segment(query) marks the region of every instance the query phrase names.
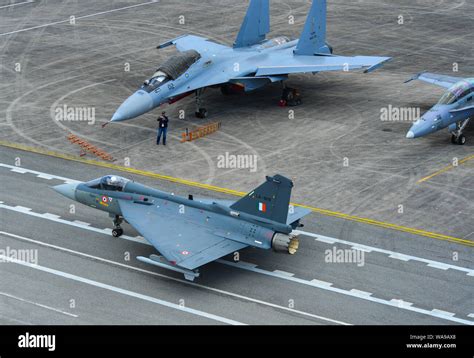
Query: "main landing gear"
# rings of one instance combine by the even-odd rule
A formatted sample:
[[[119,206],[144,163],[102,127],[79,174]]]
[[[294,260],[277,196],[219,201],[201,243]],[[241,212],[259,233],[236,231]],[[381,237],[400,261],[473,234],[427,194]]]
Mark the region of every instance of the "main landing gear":
[[[451,141],[453,144],[464,145],[466,142],[466,138],[463,132],[470,120],[471,119],[467,119],[463,121],[458,123],[457,122],[456,130],[452,132]]]
[[[112,235],[117,238],[123,235],[123,231],[124,232],[120,225],[122,224],[123,220],[120,216],[116,215],[114,217],[113,224],[114,222],[114,227],[112,230]]]
[[[196,109],[195,116],[202,119],[206,118],[208,114],[206,108],[202,107],[203,103],[201,97],[204,91],[204,89],[199,89],[197,90],[196,91]]]
[[[289,107],[301,105],[302,103],[301,95],[299,91],[297,89],[284,86],[279,104],[282,107],[291,106]]]

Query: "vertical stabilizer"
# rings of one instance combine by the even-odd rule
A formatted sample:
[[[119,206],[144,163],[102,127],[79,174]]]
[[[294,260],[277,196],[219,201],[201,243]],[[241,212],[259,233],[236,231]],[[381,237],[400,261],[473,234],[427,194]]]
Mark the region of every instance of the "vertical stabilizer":
[[[287,222],[289,207],[291,192],[294,183],[289,179],[280,175],[276,175],[273,177],[266,176],[266,182],[262,184],[257,188],[230,206],[231,209],[271,220],[279,223],[286,224]]]
[[[251,0],[247,12],[236,40],[234,44],[234,48],[248,47],[259,43],[265,40],[266,34],[270,32],[270,23],[269,0]]]
[[[313,2],[309,13],[302,33],[295,50],[295,55],[304,55],[311,56],[317,54],[330,54],[331,50],[326,43],[326,28],[327,6],[327,0],[313,0]]]

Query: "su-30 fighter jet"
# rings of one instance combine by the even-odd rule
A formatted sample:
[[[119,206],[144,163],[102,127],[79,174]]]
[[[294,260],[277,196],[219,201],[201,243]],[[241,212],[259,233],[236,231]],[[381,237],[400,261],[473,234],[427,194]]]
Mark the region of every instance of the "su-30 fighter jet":
[[[121,105],[112,117],[111,122],[122,121],[138,117],[165,103],[171,104],[189,95],[196,94],[196,117],[205,118],[208,112],[202,105],[201,96],[205,88],[211,87],[220,88],[224,94],[235,91],[252,91],[274,82],[284,82],[290,74],[301,73],[315,73],[329,71],[345,71],[363,69],[368,73],[378,68],[391,58],[362,56],[348,57],[334,55],[331,47],[326,41],[326,0],[314,0],[301,35],[299,39],[291,40],[285,36],[272,39],[265,39],[270,30],[269,0],[251,0],[248,10],[233,47],[222,45],[194,35],[184,35],[159,45],[158,50],[175,44],[180,53],[166,62],[131,96]]]
[[[187,198],[181,197],[148,187],[121,177],[110,175],[89,182],[76,184],[64,184],[53,187],[54,190],[68,198],[89,206],[109,213],[113,219],[114,227],[111,234],[116,238],[124,234],[121,225],[124,220],[132,226],[151,244],[158,250],[161,256],[137,257],[140,261],[160,267],[183,273],[186,279],[191,280],[199,276],[198,267],[249,246],[293,254],[297,251],[299,245],[298,238],[292,231],[302,225],[299,220],[310,212],[310,210],[289,205],[292,186],[292,181],[282,176],[267,177],[265,182],[240,200],[233,202],[205,199],[195,200],[191,195]]]
[[[407,138],[411,139],[416,138],[430,134],[442,129],[447,128],[451,134],[451,143],[456,144],[464,145],[467,139],[463,133],[470,120],[474,115],[474,78],[469,78],[465,79],[461,78],[425,72],[417,75],[405,82],[409,82],[418,79],[429,83],[443,87],[448,89],[437,104],[434,106],[418,120],[414,123],[407,134]]]

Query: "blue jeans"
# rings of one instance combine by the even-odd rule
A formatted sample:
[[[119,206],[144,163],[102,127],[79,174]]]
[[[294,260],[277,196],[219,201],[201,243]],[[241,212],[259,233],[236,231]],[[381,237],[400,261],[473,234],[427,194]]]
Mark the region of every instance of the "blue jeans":
[[[157,144],[161,143],[160,142],[161,137],[163,134],[163,144],[166,145],[167,128],[158,128],[157,139]]]

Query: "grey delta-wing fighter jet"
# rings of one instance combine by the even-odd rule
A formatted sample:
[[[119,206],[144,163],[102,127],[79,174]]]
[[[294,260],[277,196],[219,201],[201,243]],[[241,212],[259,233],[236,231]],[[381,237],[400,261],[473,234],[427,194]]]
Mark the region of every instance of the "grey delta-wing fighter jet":
[[[412,125],[406,137],[410,139],[421,137],[445,128],[451,133],[451,142],[454,144],[464,145],[466,141],[464,131],[470,120],[474,115],[474,78],[463,78],[424,72],[423,72],[406,81],[406,83],[415,80],[419,80],[448,89],[436,105],[434,106],[418,120]]]
[[[123,219],[136,229],[161,255],[152,255],[148,257],[137,257],[139,261],[182,273],[189,280],[193,280],[200,275],[197,268],[224,256],[250,246],[265,249],[273,248],[277,252],[295,253],[299,245],[298,238],[292,231],[301,225],[300,219],[310,213],[309,209],[290,206],[290,199],[293,182],[282,176],[267,177],[264,183],[236,202],[204,199],[195,200],[191,195],[187,198],[154,189],[115,175],[109,175],[89,182],[76,184],[70,183],[56,186],[52,188],[67,198],[106,212],[113,218],[114,225],[112,235],[119,238],[123,233],[121,226]]]
[[[121,104],[112,117],[111,122],[120,122],[138,117],[165,103],[171,104],[189,95],[196,94],[196,117],[205,118],[208,112],[202,105],[201,96],[205,88],[220,88],[224,94],[237,91],[249,92],[273,83],[286,81],[291,74],[304,73],[316,73],[330,71],[348,71],[362,69],[367,73],[377,69],[391,58],[386,57],[354,56],[350,57],[334,55],[332,47],[326,42],[326,17],[327,7],[326,0],[313,0],[304,28],[299,39],[291,40],[285,36],[267,40],[266,36],[270,31],[270,23],[269,0],[250,0],[249,7],[233,47],[226,46],[195,35],[183,35],[159,45],[158,50],[175,45],[179,53],[167,61],[155,71],[151,78],[147,79],[139,89]]]

